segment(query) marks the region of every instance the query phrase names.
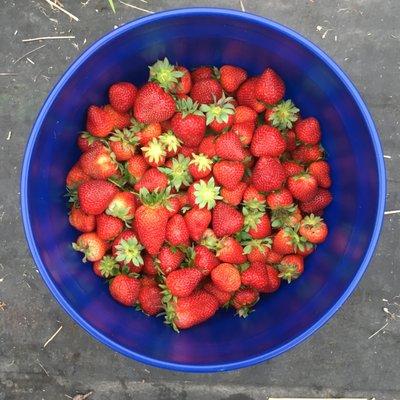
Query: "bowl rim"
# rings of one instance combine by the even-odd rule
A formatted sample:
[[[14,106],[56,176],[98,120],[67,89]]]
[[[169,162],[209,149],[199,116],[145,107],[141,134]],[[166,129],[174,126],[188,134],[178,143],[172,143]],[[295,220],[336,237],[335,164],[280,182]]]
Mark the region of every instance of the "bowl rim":
[[[20,180],[20,191],[21,195],[20,204],[25,236],[35,263],[45,283],[62,308],[85,330],[92,336],[112,349],[130,358],[156,367],[185,372],[219,372],[242,368],[257,364],[277,356],[302,342],[325,324],[343,304],[354,290],[366,270],[378,241],[383,222],[386,192],[386,176],[382,148],[378,134],[371,116],[361,96],[345,72],[323,51],[316,45],[295,31],[279,23],[260,16],[231,9],[203,7],[194,7],[165,11],[142,17],[127,23],[101,37],[91,45],[67,68],[46,98],[40,110],[30,133],[24,154]],[[255,23],[277,31],[306,48],[327,65],[335,74],[350,93],[360,110],[369,131],[376,157],[378,173],[378,204],[372,237],[363,259],[357,272],[345,291],[328,311],[317,321],[305,331],[288,342],[256,356],[237,361],[227,363],[209,364],[200,365],[169,362],[146,356],[128,349],[105,336],[78,314],[62,295],[50,278],[37,250],[29,216],[28,199],[28,184],[29,168],[32,154],[41,125],[51,105],[65,84],[79,67],[95,52],[106,43],[129,30],[139,27],[148,23],[173,17],[186,17],[190,15],[205,15],[211,14],[233,18],[242,19],[250,23]]]

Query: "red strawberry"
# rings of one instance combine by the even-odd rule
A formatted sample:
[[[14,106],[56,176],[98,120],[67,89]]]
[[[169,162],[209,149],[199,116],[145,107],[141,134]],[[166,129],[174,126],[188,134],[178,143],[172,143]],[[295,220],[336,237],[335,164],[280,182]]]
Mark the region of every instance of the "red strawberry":
[[[261,157],[257,162],[253,170],[252,181],[253,186],[259,191],[266,192],[279,189],[283,184],[286,178],[286,174],[281,164],[277,159],[269,157]]]
[[[286,146],[286,142],[282,135],[278,129],[271,126],[265,125],[261,125],[254,132],[252,140],[250,149],[252,154],[257,157],[263,156],[278,157],[284,153]]]
[[[185,245],[189,245],[189,231],[187,227],[183,215],[177,214],[170,218],[167,224],[166,233],[166,239],[172,246]]]
[[[243,227],[244,219],[243,214],[234,207],[222,202],[218,202],[213,210],[212,221],[212,227],[217,237],[228,236],[240,231]]]
[[[289,232],[290,232],[290,230],[284,229],[280,229],[276,234],[274,238],[273,239],[272,250],[280,254],[284,255],[294,253],[296,249],[292,239],[292,237]]]
[[[216,155],[226,160],[235,161],[241,161],[245,158],[245,154],[243,149],[242,144],[239,138],[235,133],[231,132],[227,132],[222,134],[216,139],[215,144]]]
[[[270,235],[271,233],[271,223],[269,218],[267,214],[264,214],[259,217],[257,222],[255,222],[255,226],[251,226],[249,230],[248,229],[248,234],[254,239],[261,239],[266,237]],[[245,225],[246,223],[246,216],[245,218]]]
[[[245,106],[237,106],[235,109],[235,113],[233,123],[238,124],[244,123],[246,122],[255,124],[257,119],[257,114],[252,108]]]
[[[205,155],[203,154],[193,154],[192,160],[190,161],[189,166],[189,171],[195,181],[206,177],[211,173],[213,161]]]
[[[158,123],[151,123],[147,125],[138,123],[134,124],[135,132],[137,130],[136,135],[139,140],[140,145],[144,146],[148,144],[152,139],[156,139],[161,136],[162,132],[161,124],[157,122]]]
[[[169,321],[178,329],[186,329],[199,324],[209,319],[214,315],[218,308],[218,300],[212,295],[203,290],[194,293],[187,297],[178,298],[173,307],[172,317],[168,318],[168,308],[167,311],[167,321]]]
[[[194,249],[194,264],[193,262],[194,267],[198,269],[202,274],[204,276],[208,275],[219,263],[218,259],[212,251],[206,247],[202,245],[197,245]]]
[[[78,189],[78,198],[80,206],[83,212],[87,214],[94,215],[100,214],[105,211],[109,204],[113,198],[119,191],[117,187],[110,182],[101,180],[91,180],[81,184]]]
[[[100,269],[100,266],[101,260],[97,261],[95,261],[92,266],[93,272],[99,277],[103,277],[102,273]]]
[[[197,82],[204,79],[209,79],[213,77],[213,71],[212,67],[208,66],[202,66],[197,68],[191,72],[191,77],[193,82]]]
[[[117,275],[111,282],[109,288],[110,293],[114,300],[126,306],[134,306],[138,298],[139,293],[140,289],[140,282],[138,279],[130,277],[126,275]]]
[[[267,263],[267,257],[270,251],[271,239],[252,239],[244,243],[246,244],[243,251],[247,256],[248,261],[252,263],[257,262]]]
[[[110,86],[108,93],[111,106],[116,110],[121,113],[125,113],[132,109],[134,104],[137,92],[136,86],[131,83],[127,82],[119,82]]]
[[[202,104],[200,108],[202,112],[206,113],[206,124],[215,132],[220,133],[229,128],[233,124],[234,118],[233,116],[235,111],[234,112],[233,97],[226,97],[224,93],[222,96],[219,100],[215,100],[212,104]]]
[[[199,146],[198,151],[199,153],[203,154],[209,158],[211,159],[216,155],[215,144],[215,136],[211,135],[212,136],[207,136],[203,138]]]
[[[241,278],[240,274],[238,270],[234,265],[227,263],[220,264],[211,271],[211,278],[213,283],[221,290],[228,292],[233,292],[239,289],[241,285]]]
[[[102,108],[93,105],[89,107],[87,114],[86,129],[91,135],[98,137],[107,137],[112,130],[114,126],[113,120],[107,112]]]
[[[120,162],[129,160],[134,154],[135,152],[135,146],[132,145],[123,141],[111,141],[109,144],[111,150],[115,156],[115,159]]]
[[[181,66],[177,66],[176,65],[175,70],[176,71],[183,73],[183,74],[179,79],[178,83],[174,83],[171,88],[171,92],[180,95],[184,95],[189,93],[191,89],[192,85],[192,81],[190,73],[185,67]]]
[[[294,151],[297,145],[296,140],[296,136],[294,131],[292,130],[288,130],[285,135],[286,145],[286,151]]]
[[[155,276],[149,276],[143,275],[141,279],[141,287],[158,287],[158,283],[156,280]]]
[[[304,164],[308,164],[318,160],[322,158],[324,154],[323,151],[319,145],[301,145],[291,152],[291,153],[293,160],[297,161]]]
[[[185,268],[173,271],[166,277],[165,284],[172,296],[185,297],[191,295],[196,288],[200,282],[203,276],[199,270],[195,268]]]
[[[97,146],[101,146],[102,145],[99,139],[96,137],[87,132],[82,132],[79,136],[78,135],[77,144],[79,148],[82,152],[85,152]]]
[[[124,221],[131,221],[134,217],[136,209],[136,198],[132,193],[128,192],[121,192],[116,194],[109,204],[106,210],[106,214],[116,217]]]
[[[78,162],[71,168],[67,175],[66,182],[67,187],[71,188],[75,188],[79,186],[82,183],[86,181],[90,180],[90,176],[85,173],[80,166],[79,162]]]
[[[204,137],[206,130],[206,119],[203,113],[198,109],[199,105],[190,98],[186,99],[180,100],[177,103],[178,112],[173,117],[171,121],[171,127],[175,135],[182,141],[185,146],[194,147],[198,147]]]
[[[142,188],[141,200],[142,204],[135,212],[135,225],[139,241],[146,249],[150,255],[156,255],[159,251],[165,239],[166,233],[166,228],[169,216],[168,211],[163,204],[166,199],[166,194],[162,192],[160,193],[146,194]]]
[[[328,230],[327,226],[321,217],[316,216],[313,214],[311,214],[305,217],[304,217],[300,224],[299,233],[304,237],[310,242],[314,244],[319,244],[324,242],[328,234]]]
[[[181,153],[184,157],[189,158],[194,154],[198,153],[198,147],[192,147],[184,146],[184,145],[180,148],[179,153],[180,155]]]
[[[142,311],[148,315],[156,315],[161,312],[163,308],[162,303],[162,294],[160,289],[156,286],[144,286],[142,282],[138,297],[138,302]]]
[[[139,181],[145,172],[149,167],[145,159],[142,155],[136,154],[135,153],[128,161],[127,159],[126,168],[130,175],[136,180]]]
[[[111,240],[121,233],[124,227],[124,222],[120,219],[103,213],[96,216],[96,224],[97,228],[96,231],[99,238],[106,241]]]
[[[97,234],[93,232],[89,233],[83,233],[77,238],[76,242],[72,244],[73,249],[80,252],[84,253],[83,262],[89,261],[94,262],[102,259],[105,254],[107,250],[107,245],[105,241],[99,238]]]
[[[82,154],[79,160],[79,164],[83,171],[85,173],[94,179],[106,179],[112,176],[117,172],[118,166],[114,159],[112,157],[109,150],[103,146],[88,151]]]
[[[180,266],[184,259],[184,255],[181,251],[177,249],[175,250],[168,246],[163,246],[160,250],[158,255],[159,263],[160,270],[166,275],[170,274],[172,271],[177,270]]]
[[[252,263],[249,267],[244,270],[241,275],[241,280],[243,285],[251,287],[259,291],[263,290],[267,287],[269,282],[268,277],[266,270],[266,264],[262,263]]]
[[[200,104],[210,104],[214,102],[214,100],[219,100],[223,93],[222,88],[219,82],[213,79],[204,79],[194,83],[191,89],[190,96],[194,101]]]
[[[154,276],[158,274],[157,273],[156,263],[154,259],[151,255],[147,254],[146,253],[143,259],[144,261],[143,265],[142,270],[143,273],[150,276]]]
[[[159,191],[165,189],[168,185],[168,180],[167,176],[156,168],[151,168],[146,170],[140,180],[134,185],[135,191],[139,192],[141,189],[145,188],[150,192],[158,190]]]
[[[265,203],[266,197],[265,199],[265,195],[261,194],[254,186],[250,185],[249,185],[245,191],[243,195],[243,200],[245,203],[254,202],[261,204]]]
[[[171,217],[178,213],[180,211],[181,207],[180,199],[176,196],[169,198],[168,201],[168,207],[169,216]]]
[[[313,117],[309,117],[302,120],[295,124],[295,131],[297,139],[306,144],[315,145],[321,140],[321,131],[320,126],[317,120]]]
[[[71,209],[69,216],[69,221],[72,226],[79,231],[84,232],[90,232],[94,231],[96,224],[95,216],[93,215],[88,215],[83,212],[80,208],[77,208],[73,206]]]
[[[211,211],[206,208],[201,208],[195,207],[184,214],[184,219],[188,228],[191,239],[198,242],[201,238],[204,232],[210,224],[212,217]]]
[[[275,292],[279,288],[281,283],[281,279],[279,276],[279,272],[273,267],[267,264],[266,268],[266,272],[268,279],[268,284],[263,288],[262,293],[270,293]]]
[[[302,256],[298,255],[291,254],[284,257],[283,258],[278,266],[279,273],[279,277],[285,280],[289,283],[294,279],[296,279],[303,273],[304,269],[304,262]]]
[[[310,164],[308,168],[308,172],[313,176],[314,176],[317,181],[319,186],[326,189],[330,187],[331,185],[330,171],[330,167],[328,163],[326,161],[320,160],[314,162]]]
[[[220,82],[223,88],[226,92],[231,93],[235,92],[239,87],[247,78],[247,72],[242,68],[230,65],[224,65],[219,69],[220,77]]]
[[[258,77],[253,77],[246,80],[239,88],[236,94],[236,98],[239,105],[249,107],[259,113],[265,110],[265,106],[260,102],[256,98],[255,91],[255,87],[258,80]]]
[[[233,307],[237,310],[237,314],[241,317],[247,317],[251,311],[251,309],[254,305],[259,299],[259,295],[257,291],[251,288],[244,288],[237,291],[232,299],[232,303]]]
[[[166,153],[166,157],[168,158],[176,156],[181,146],[181,142],[172,131],[173,130],[168,130],[168,131],[162,134],[159,138],[160,143],[164,146]]]
[[[154,138],[148,142],[147,145],[141,148],[144,157],[147,163],[151,166],[156,167],[160,166],[164,164],[166,159],[166,153],[164,145],[157,139]]]
[[[243,196],[243,194],[247,187],[247,183],[241,182],[237,185],[237,187],[231,190],[230,190],[225,187],[224,186],[221,190],[221,195],[223,199],[223,201],[233,206],[237,206],[241,203]]]
[[[139,122],[148,123],[160,122],[171,118],[175,112],[175,102],[172,96],[165,92],[160,86],[152,82],[144,84],[138,91],[134,105],[134,116]]]
[[[272,105],[278,103],[284,97],[285,93],[285,85],[283,81],[279,75],[275,71],[268,67],[261,75],[258,79],[255,85],[255,95],[257,99],[262,101],[267,104]]]
[[[313,246],[304,247],[304,249],[302,250],[298,249],[297,254],[301,256],[306,257],[314,252],[316,246],[312,245]]]
[[[112,253],[116,260],[117,261],[122,263],[127,266],[131,272],[140,273],[144,262],[141,254],[143,247],[139,242],[132,230],[126,230],[115,238],[112,244]]]
[[[272,124],[271,120],[273,116],[274,112],[272,108],[267,108],[265,111],[264,118],[265,124],[268,125],[272,126]]]
[[[219,289],[214,283],[210,282],[204,285],[204,290],[212,295],[216,298],[218,302],[221,307],[228,303],[230,301],[232,294],[229,292],[224,291]]]
[[[131,124],[131,118],[129,114],[127,113],[121,113],[113,109],[111,105],[105,105],[104,109],[109,115],[113,123],[113,129],[123,129],[129,127]]]
[[[321,188],[318,188],[317,192],[314,198],[306,202],[301,202],[299,206],[301,210],[302,211],[306,213],[315,213],[322,210],[328,206],[331,203],[332,199],[332,195],[329,191],[329,190]]]
[[[288,189],[284,188],[281,189],[270,193],[267,195],[266,200],[268,207],[272,209],[272,210],[284,207],[290,206],[293,202],[293,197],[291,193]]]
[[[233,264],[242,264],[246,262],[247,258],[244,253],[244,249],[238,241],[232,237],[224,237],[220,242],[219,248],[216,255],[220,261]]]
[[[267,263],[270,264],[276,264],[280,262],[282,260],[283,256],[283,255],[272,250],[270,250],[267,255],[266,260]]]
[[[318,186],[317,181],[312,175],[303,172],[303,173],[289,177],[287,181],[287,186],[294,198],[300,201],[308,201],[315,197],[317,190]]]
[[[163,89],[172,93],[180,94],[184,94],[190,91],[191,83],[191,79],[189,71],[183,67],[178,67],[171,64],[167,58],[162,59],[164,60],[157,60],[153,65],[149,67],[149,80],[155,82],[163,88]]]
[[[238,136],[240,141],[243,146],[247,146],[251,143],[253,136],[253,135],[255,128],[255,123],[253,122],[245,122],[241,123],[234,123],[231,128],[231,132]]]
[[[244,174],[244,167],[242,163],[238,161],[227,161],[223,160],[218,162],[214,164],[213,169],[213,174],[217,183],[218,183],[228,189],[231,190],[235,189],[239,184]]]
[[[282,162],[282,164],[283,168],[284,167],[286,174],[287,177],[291,176],[296,175],[304,171],[304,167],[296,162],[294,161],[286,161]]]

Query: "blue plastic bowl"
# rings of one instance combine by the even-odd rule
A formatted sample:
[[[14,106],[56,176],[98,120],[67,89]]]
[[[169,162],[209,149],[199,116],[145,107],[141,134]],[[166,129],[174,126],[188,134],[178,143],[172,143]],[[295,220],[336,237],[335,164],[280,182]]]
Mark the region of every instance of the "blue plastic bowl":
[[[25,153],[21,181],[22,213],[27,239],[35,261],[45,282],[57,300],[73,319],[93,336],[113,349],[136,360],[156,366],[176,370],[196,372],[216,372],[250,366],[278,355],[298,344],[327,322],[353,291],[367,267],[377,242],[382,222],[385,196],[385,175],[382,151],[371,116],[356,89],[340,68],[321,50],[292,30],[260,17],[230,10],[199,8],[163,12],[131,22],[101,38],[74,62],[56,85],[45,102],[33,127]],[[232,312],[219,312],[215,318],[193,329],[176,334],[157,319],[119,305],[110,298],[105,283],[94,275],[89,264],[83,264],[70,245],[78,234],[68,223],[64,194],[66,173],[79,156],[75,141],[77,133],[84,127],[86,110],[89,104],[105,104],[107,88],[116,81],[125,80],[141,84],[146,81],[149,64],[164,56],[186,66],[236,64],[257,75],[268,65],[277,70],[287,84],[287,94],[301,109],[304,116],[316,116],[322,124],[324,145],[327,151],[332,170],[334,200],[325,215],[330,231],[329,239],[306,261],[305,274],[297,281],[262,299],[248,319],[235,318]]]

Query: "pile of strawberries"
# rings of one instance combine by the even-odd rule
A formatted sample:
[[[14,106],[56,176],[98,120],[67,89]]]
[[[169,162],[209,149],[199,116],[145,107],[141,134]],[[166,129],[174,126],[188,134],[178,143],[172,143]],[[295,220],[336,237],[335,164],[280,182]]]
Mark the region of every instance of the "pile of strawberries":
[[[233,307],[241,317],[247,316],[262,293],[272,293],[278,289],[282,280],[289,282],[300,277],[304,268],[304,258],[326,239],[328,229],[322,218],[323,210],[332,200],[330,170],[320,143],[322,129],[314,117],[302,118],[291,100],[284,100],[285,84],[274,70],[268,68],[258,77],[249,77],[244,69],[229,64],[219,68],[203,66],[191,71],[182,66],[171,65],[166,58],[150,67],[149,82],[138,88],[133,83],[117,82],[109,88],[109,104],[102,106],[90,106],[87,113],[86,131],[79,134],[78,145],[83,154],[69,172],[66,181],[70,202],[69,222],[81,233],[72,247],[84,253],[84,261],[93,262],[93,273],[108,280],[110,294],[119,303],[139,309],[149,315],[165,315],[165,320],[176,330],[193,326],[211,318],[219,308]]]

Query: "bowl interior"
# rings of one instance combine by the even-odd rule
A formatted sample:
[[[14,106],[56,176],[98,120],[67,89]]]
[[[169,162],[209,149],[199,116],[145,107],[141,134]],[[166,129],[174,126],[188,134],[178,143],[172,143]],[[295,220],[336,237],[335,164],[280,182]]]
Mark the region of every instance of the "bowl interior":
[[[371,137],[371,126],[367,126],[364,109],[357,104],[348,86],[322,58],[316,56],[314,47],[302,44],[296,34],[262,19],[228,11],[195,10],[185,11],[181,10],[143,19],[127,25],[103,39],[85,53],[69,70],[49,97],[36,122],[26,155],[22,189],[24,221],[30,245],[41,272],[54,294],[72,316],[96,337],[124,354],[155,365],[186,370],[221,370],[247,365],[275,355],[296,343],[320,326],[345,299],[360,277],[372,252],[380,219],[383,184],[377,175],[382,166],[378,160],[380,146]],[[166,56],[172,61],[191,67],[206,64],[236,64],[257,75],[268,65],[280,73],[287,85],[287,94],[301,109],[303,116],[316,116],[322,124],[323,140],[332,170],[334,201],[324,214],[330,228],[329,238],[306,262],[305,273],[301,279],[283,287],[275,294],[263,298],[248,319],[233,318],[233,312],[220,311],[211,321],[178,335],[165,326],[160,318],[156,319],[117,304],[108,295],[106,284],[92,273],[90,265],[81,263],[80,255],[70,249],[78,233],[68,225],[65,196],[65,176],[79,155],[75,141],[78,132],[84,128],[86,110],[89,104],[105,104],[107,87],[116,81],[125,80],[140,84],[146,81],[149,64]]]

